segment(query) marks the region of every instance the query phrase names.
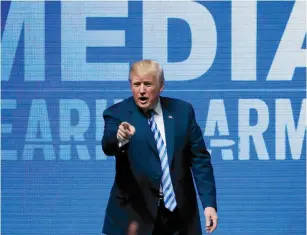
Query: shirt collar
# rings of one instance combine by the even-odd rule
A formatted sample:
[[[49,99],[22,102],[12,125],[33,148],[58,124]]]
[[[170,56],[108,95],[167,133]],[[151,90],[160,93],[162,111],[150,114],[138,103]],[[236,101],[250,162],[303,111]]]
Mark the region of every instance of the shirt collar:
[[[160,98],[159,98],[157,103],[153,110],[154,110],[156,115],[162,115],[162,110]]]

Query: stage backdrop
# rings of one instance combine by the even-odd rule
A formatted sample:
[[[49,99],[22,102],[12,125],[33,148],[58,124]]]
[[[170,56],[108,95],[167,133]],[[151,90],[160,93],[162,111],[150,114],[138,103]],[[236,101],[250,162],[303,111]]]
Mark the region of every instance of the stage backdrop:
[[[129,64],[140,59],[155,59],[164,66],[166,81],[164,96],[177,97],[192,103],[207,146],[211,150],[217,185],[219,225],[215,235],[301,235],[306,233],[306,17],[306,1],[261,1],[249,0],[245,1],[83,1],[23,1],[1,2],[1,120],[1,158],[2,182],[1,201],[2,211],[1,226],[3,235],[100,235],[110,189],[114,178],[114,158],[103,155],[100,143],[104,127],[102,115],[105,108],[131,95],[128,80]],[[205,218],[201,212],[202,225]]]

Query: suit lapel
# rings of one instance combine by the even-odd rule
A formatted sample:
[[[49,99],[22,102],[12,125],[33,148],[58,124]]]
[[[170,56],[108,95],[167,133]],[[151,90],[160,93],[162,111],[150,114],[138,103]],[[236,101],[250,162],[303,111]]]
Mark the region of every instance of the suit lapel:
[[[139,109],[135,103],[133,99],[131,101],[131,106],[130,110],[131,114],[131,124],[135,126],[136,130],[136,135],[140,138],[146,138],[149,146],[153,151],[159,159],[159,156],[156,144],[152,131],[151,132],[146,116]],[[165,134],[167,151],[169,165],[171,165],[173,159],[174,145],[174,134],[175,128],[173,111],[171,109],[170,103],[164,97],[160,97],[161,99],[161,105],[163,114],[163,118],[165,130]]]
[[[169,165],[170,167],[173,159],[174,145],[174,135],[175,137],[174,128],[174,118],[173,113],[171,110],[170,104],[168,103],[166,99],[161,97],[161,104],[162,108],[163,116],[165,130],[166,144],[168,157]]]
[[[156,146],[156,142],[153,135],[152,131],[150,129],[147,118],[137,106],[133,100],[132,99],[133,104],[131,104],[131,123],[136,129],[136,134],[138,137],[138,138],[142,139],[146,138],[147,141],[149,146],[154,152],[157,156],[158,158],[158,151]],[[142,148],[142,146],[139,147]]]

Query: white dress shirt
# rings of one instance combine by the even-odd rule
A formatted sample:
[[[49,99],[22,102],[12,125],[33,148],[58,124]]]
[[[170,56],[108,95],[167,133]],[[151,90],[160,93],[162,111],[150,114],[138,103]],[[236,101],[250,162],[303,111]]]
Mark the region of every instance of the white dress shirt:
[[[163,140],[166,146],[165,128],[164,125],[163,113],[160,101],[160,98],[155,108],[154,109],[155,112],[154,119],[157,125],[158,130],[159,130]]]

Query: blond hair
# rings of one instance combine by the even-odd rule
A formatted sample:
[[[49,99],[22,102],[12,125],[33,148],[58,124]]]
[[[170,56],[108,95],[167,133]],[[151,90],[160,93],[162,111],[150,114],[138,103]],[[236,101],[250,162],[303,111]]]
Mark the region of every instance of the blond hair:
[[[153,60],[141,60],[132,64],[130,68],[129,75],[129,81],[131,81],[131,77],[134,73],[135,74],[139,76],[153,76],[160,80],[160,85],[164,85],[164,75],[163,70],[159,63]]]

